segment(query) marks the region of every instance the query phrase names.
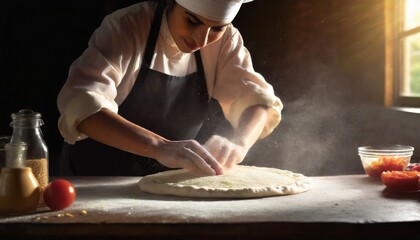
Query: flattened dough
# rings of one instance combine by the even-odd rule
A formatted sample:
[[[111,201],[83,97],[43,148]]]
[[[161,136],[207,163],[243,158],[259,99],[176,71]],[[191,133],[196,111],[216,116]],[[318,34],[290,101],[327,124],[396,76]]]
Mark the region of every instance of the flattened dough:
[[[215,198],[253,198],[295,194],[307,191],[310,187],[310,182],[309,178],[301,174],[281,169],[240,165],[237,165],[223,175],[199,177],[184,169],[178,170],[172,170],[151,175],[145,176],[139,180],[138,185],[142,191],[155,194],[172,195],[188,197]]]

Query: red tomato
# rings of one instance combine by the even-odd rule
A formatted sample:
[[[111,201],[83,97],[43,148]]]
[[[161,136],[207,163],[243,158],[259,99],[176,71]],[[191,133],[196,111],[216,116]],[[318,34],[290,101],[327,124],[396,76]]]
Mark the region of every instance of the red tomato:
[[[381,179],[384,184],[389,188],[394,190],[403,191],[416,191],[420,190],[420,172],[414,171],[386,171],[381,174]]]
[[[76,196],[76,192],[74,187],[72,183],[64,179],[56,179],[49,183],[46,187],[43,193],[43,198],[45,203],[50,209],[55,210],[60,210],[65,208],[69,206],[73,203]]]

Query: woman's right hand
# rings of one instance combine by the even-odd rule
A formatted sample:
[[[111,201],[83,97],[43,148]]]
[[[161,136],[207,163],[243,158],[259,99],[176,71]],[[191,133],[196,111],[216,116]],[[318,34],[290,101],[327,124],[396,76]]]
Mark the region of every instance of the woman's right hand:
[[[159,146],[159,150],[156,159],[162,164],[170,168],[184,168],[189,170],[197,174],[202,175],[219,175],[223,174],[223,167],[219,163],[201,144],[194,140],[174,141],[170,141],[166,140]]]
[[[200,175],[219,175],[223,174],[223,168],[213,156],[200,144],[196,140],[174,141],[168,140],[150,131],[127,120],[110,110],[105,108],[83,120],[79,125],[77,130],[95,140],[116,148],[142,156],[149,157],[155,159],[164,165],[171,168],[183,168],[188,169]]]

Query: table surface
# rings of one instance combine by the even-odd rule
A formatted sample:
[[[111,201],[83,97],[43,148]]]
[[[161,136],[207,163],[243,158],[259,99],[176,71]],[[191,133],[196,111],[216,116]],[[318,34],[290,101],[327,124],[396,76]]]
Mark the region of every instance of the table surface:
[[[334,176],[310,177],[312,185],[310,190],[301,194],[251,199],[204,199],[150,194],[141,191],[137,185],[140,177],[74,177],[68,178],[76,186],[77,196],[75,201],[69,208],[59,211],[50,211],[47,207],[39,208],[36,212],[20,215],[0,216],[0,233],[10,236],[29,234],[42,237],[58,235],[73,236],[83,235],[92,237],[106,234],[120,237],[127,236],[135,237],[139,236],[160,237],[177,235],[181,231],[187,231],[197,237],[210,231],[219,238],[224,236],[248,238],[266,236],[293,236],[303,239],[314,231],[328,230],[324,237],[333,237],[348,232],[347,236],[372,235],[380,230],[384,236],[391,236],[396,231],[402,231],[406,239],[419,239],[420,219],[420,192],[410,193],[400,193],[389,191],[380,181],[371,179],[365,175],[342,175]],[[305,234],[305,229],[313,231]],[[255,228],[262,230],[250,231]],[[418,238],[413,236],[416,231]]]

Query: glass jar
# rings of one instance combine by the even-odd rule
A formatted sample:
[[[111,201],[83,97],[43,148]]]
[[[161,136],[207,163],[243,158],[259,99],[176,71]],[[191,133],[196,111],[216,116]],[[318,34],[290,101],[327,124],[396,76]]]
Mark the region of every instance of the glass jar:
[[[11,114],[12,121],[11,126],[13,130],[12,136],[10,142],[13,143],[18,143],[25,142],[27,147],[25,166],[31,168],[33,173],[38,181],[41,193],[43,192],[49,181],[48,164],[48,149],[43,137],[42,132],[40,128],[44,123],[41,118],[41,114],[28,109],[23,109],[16,113]]]

